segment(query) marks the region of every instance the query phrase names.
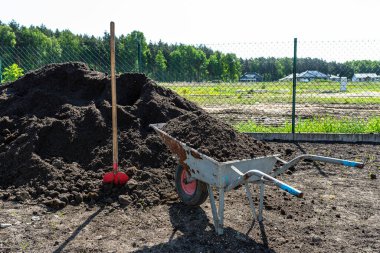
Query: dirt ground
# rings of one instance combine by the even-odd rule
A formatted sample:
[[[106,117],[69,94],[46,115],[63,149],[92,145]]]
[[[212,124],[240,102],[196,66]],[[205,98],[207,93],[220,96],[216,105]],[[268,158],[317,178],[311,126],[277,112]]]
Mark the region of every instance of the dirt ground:
[[[93,205],[89,204],[69,205],[59,211],[55,211],[39,204],[0,201],[0,224],[8,223],[12,226],[0,228],[0,252],[380,252],[380,186],[379,182],[380,156],[380,145],[289,143],[274,143],[269,143],[274,150],[287,150],[281,157],[288,160],[299,154],[308,153],[362,161],[366,163],[365,169],[352,168],[316,162],[300,162],[294,170],[282,175],[281,179],[304,192],[305,197],[300,200],[272,187],[267,187],[263,222],[259,223],[252,218],[248,202],[242,189],[230,192],[226,196],[225,223],[224,235],[220,236],[216,235],[212,222],[211,208],[208,201],[198,208],[188,208],[177,201],[173,203],[145,208],[128,207],[120,207],[118,203]],[[259,193],[255,187],[255,196]]]
[[[292,108],[291,103],[258,103],[254,105],[231,105],[203,106],[202,108],[212,115],[232,123],[247,120],[252,120],[258,123],[266,125],[282,125],[286,121],[291,122]],[[319,116],[323,116],[346,117],[360,119],[364,120],[372,116],[377,115],[380,110],[380,105],[373,104],[369,105],[351,104],[315,104],[297,103],[296,108],[296,113],[297,117],[308,118]]]

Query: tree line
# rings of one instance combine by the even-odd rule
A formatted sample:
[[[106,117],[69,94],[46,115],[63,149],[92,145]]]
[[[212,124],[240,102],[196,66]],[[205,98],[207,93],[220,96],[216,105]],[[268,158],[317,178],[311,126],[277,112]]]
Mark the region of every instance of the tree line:
[[[263,76],[264,81],[275,81],[292,73],[293,67],[293,59],[285,57],[281,58],[269,57],[264,57],[245,59],[238,57],[233,53],[226,53],[214,50],[204,45],[169,44],[161,41],[155,43],[147,41],[143,33],[139,31],[134,31],[126,35],[122,35],[116,38],[116,60],[118,72],[143,72],[158,81],[220,81],[229,82],[238,81],[241,74],[254,72]],[[13,21],[8,24],[0,22],[0,58],[3,64],[2,69],[15,64],[27,71],[38,68],[48,63],[70,61],[84,61],[92,68],[105,72],[109,72],[109,32],[100,37],[73,34],[70,30],[54,31],[44,26],[23,26]],[[354,73],[375,73],[380,74],[380,61],[362,60],[349,61],[341,63],[333,61],[329,62],[322,59],[312,58],[297,58],[297,72],[302,72],[308,70],[315,70],[325,73],[351,78]]]

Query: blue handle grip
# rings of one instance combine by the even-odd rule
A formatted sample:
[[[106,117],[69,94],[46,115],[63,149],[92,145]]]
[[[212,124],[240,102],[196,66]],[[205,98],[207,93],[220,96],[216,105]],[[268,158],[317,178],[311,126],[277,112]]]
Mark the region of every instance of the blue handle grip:
[[[286,184],[277,183],[278,187],[287,192],[293,195],[301,198],[303,197],[303,193],[300,191]]]
[[[356,162],[345,160],[341,163],[344,165],[350,167],[354,167],[363,168],[364,165],[365,164]]]

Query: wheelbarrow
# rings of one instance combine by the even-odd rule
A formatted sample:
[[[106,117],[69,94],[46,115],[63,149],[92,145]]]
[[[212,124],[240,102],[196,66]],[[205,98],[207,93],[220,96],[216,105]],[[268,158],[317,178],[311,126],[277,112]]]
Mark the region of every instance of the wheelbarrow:
[[[300,161],[305,159],[343,165],[353,167],[363,168],[364,164],[358,162],[307,154],[299,156],[288,162],[279,158],[279,155],[274,155],[249,159],[220,162],[188,146],[184,143],[171,136],[161,129],[166,123],[150,124],[172,153],[178,157],[179,163],[175,175],[175,186],[181,201],[190,206],[199,206],[209,197],[210,201],[214,225],[216,233],[220,235],[223,234],[224,211],[224,199],[225,193],[234,189],[240,186],[244,186],[246,193],[254,219],[257,219],[260,223],[263,219],[263,205],[265,185],[270,185],[275,186],[287,192],[292,195],[302,198],[303,192],[275,178],[276,177],[295,165]],[[259,199],[259,212],[257,216],[249,185],[249,183],[259,185],[260,192]],[[217,207],[213,191],[213,187],[218,189],[219,195],[219,207]],[[277,169],[274,168],[277,162],[283,165]]]

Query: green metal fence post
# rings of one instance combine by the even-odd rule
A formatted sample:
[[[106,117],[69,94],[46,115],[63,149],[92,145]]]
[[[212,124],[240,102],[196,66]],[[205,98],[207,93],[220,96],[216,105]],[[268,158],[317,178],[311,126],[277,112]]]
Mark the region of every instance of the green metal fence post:
[[[142,56],[141,43],[139,38],[138,43],[138,64],[139,72],[141,73],[143,72],[142,65]]]
[[[0,86],[2,82],[2,60],[0,56]]]
[[[295,129],[295,115],[296,97],[296,85],[297,81],[296,77],[297,67],[296,68],[297,62],[297,38],[294,38],[294,47],[293,66],[293,79],[292,98],[292,131],[293,137],[294,139]]]

